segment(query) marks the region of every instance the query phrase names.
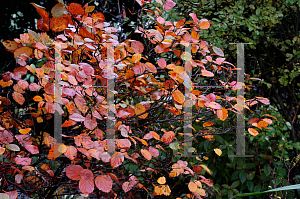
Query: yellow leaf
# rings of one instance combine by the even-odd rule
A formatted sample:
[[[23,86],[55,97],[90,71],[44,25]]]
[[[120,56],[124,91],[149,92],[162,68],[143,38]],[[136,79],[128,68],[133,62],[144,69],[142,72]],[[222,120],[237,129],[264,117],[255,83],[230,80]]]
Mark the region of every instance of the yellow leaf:
[[[66,145],[62,144],[61,143],[58,147],[58,151],[61,153],[62,153],[66,152],[67,148]]]
[[[208,172],[211,176],[211,172],[209,168],[205,165],[201,164],[200,166],[205,170],[207,171],[205,172]]]
[[[166,182],[166,178],[165,177],[161,177],[156,181],[160,184],[165,184]]]
[[[206,194],[204,189],[200,188],[196,190],[195,193],[197,193],[202,196],[205,196]]]
[[[222,152],[220,149],[216,148],[215,150],[214,148],[215,153],[219,156],[221,156]]]
[[[191,192],[195,192],[198,188],[196,184],[195,183],[191,181],[190,183],[189,181],[188,187]]]

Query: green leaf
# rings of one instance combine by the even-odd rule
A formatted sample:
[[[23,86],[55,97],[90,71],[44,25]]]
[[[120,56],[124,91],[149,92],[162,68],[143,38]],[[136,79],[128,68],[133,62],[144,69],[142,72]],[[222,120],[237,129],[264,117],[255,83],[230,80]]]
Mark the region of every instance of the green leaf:
[[[179,143],[176,141],[174,142],[169,144],[169,147],[174,150],[178,150]]]
[[[271,175],[270,174],[270,169],[268,165],[266,163],[264,166],[264,172],[266,175],[267,176]]]
[[[252,191],[253,187],[254,186],[252,181],[247,181],[247,183],[246,183],[249,191]]]
[[[12,151],[20,151],[19,145],[18,147],[16,144],[8,144],[7,143],[6,148]]]
[[[285,191],[289,190],[300,189],[300,184],[296,184],[296,185],[283,186],[283,187],[278,188],[265,191],[261,192],[248,193],[238,194],[230,198],[231,199],[232,199],[238,196],[248,196],[261,194],[266,193],[280,191]],[[260,190],[260,187],[259,188]]]
[[[240,181],[238,180],[236,181],[234,181],[231,186],[231,189],[233,189],[240,185]]]
[[[229,185],[225,184],[221,185],[226,189],[231,189]]]
[[[246,181],[247,175],[245,172],[246,171],[242,171],[239,173],[239,177],[242,184]]]

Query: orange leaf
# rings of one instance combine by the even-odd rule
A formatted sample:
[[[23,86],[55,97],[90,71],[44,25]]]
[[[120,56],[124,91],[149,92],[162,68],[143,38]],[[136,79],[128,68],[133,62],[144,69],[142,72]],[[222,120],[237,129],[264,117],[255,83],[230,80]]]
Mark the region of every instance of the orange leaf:
[[[145,66],[150,72],[157,73],[157,69],[156,68],[152,63],[148,62],[147,63],[146,61]]]
[[[160,140],[160,136],[155,132],[154,131],[150,131],[151,136],[153,136],[153,138],[157,139],[155,140]]]
[[[26,134],[30,132],[31,130],[31,128],[27,128],[23,129],[19,129],[19,132],[22,134]]]
[[[93,18],[94,23],[98,21],[98,20],[102,21],[106,20],[105,19],[104,15],[100,12],[95,12],[97,13],[93,13],[91,17]]]
[[[6,192],[6,193],[9,197],[9,199],[17,199],[18,197],[18,193],[15,189],[15,191]],[[0,196],[0,198],[1,198],[1,197]]]
[[[81,166],[77,165],[70,165],[65,168],[65,169],[67,177],[71,179],[72,180],[79,180],[80,178],[80,174],[83,169]]]
[[[156,181],[160,184],[165,184],[166,182],[166,178],[165,177],[161,177]]]
[[[221,108],[223,109],[218,109],[217,111],[217,115],[220,120],[224,121],[228,116],[228,112],[226,108]]]
[[[141,152],[144,157],[148,160],[151,160],[152,159],[152,155],[151,154],[148,150],[144,149],[141,149]]]
[[[175,90],[172,95],[173,101],[177,104],[181,105],[183,104],[185,100],[185,96],[183,94],[180,90]]]
[[[258,131],[253,128],[249,128],[248,131],[251,135],[256,136],[259,134]]]
[[[55,32],[59,32],[63,31],[67,28],[68,24],[69,23],[67,18],[64,16],[62,16],[58,18],[53,17],[50,22],[50,26],[51,30]]]
[[[15,41],[11,41],[7,40],[5,41],[2,42],[2,43],[6,49],[7,48],[9,50],[15,50],[17,47],[17,43]]]
[[[14,91],[14,93],[12,95],[14,100],[21,105],[23,105],[25,101],[25,99],[21,93]]]
[[[96,6],[89,6],[85,8],[85,12],[90,13],[90,12],[94,11],[95,7]]]
[[[110,176],[106,175],[100,175],[102,176],[97,176],[95,179],[95,183],[97,188],[102,191],[108,193],[112,190],[113,181],[112,180]]]
[[[202,19],[201,21],[200,19],[199,26],[201,29],[208,29],[210,27],[210,23],[212,23],[208,21],[204,19],[205,20]]]
[[[273,116],[268,114],[264,114],[264,116],[272,117],[273,118],[277,120],[275,121],[278,121],[276,117]]]
[[[75,121],[69,120],[70,121],[65,121],[62,125],[62,127],[67,127],[75,125],[77,123]]]
[[[135,106],[135,113],[136,115],[139,115],[138,117],[144,119],[147,118],[148,115],[148,113],[142,114],[143,113],[146,111],[146,108],[142,104],[139,103]],[[139,115],[139,114],[142,114],[142,115]]]
[[[131,142],[127,139],[119,139],[116,141],[118,148],[123,148],[127,150],[130,148],[131,144]]]
[[[203,125],[203,127],[208,127],[213,125],[215,123],[213,122],[205,122]]]
[[[258,125],[263,128],[265,128],[269,125],[268,124],[266,121],[262,120],[258,122]]]
[[[167,144],[171,143],[175,136],[175,133],[173,131],[169,131],[165,133],[164,134],[161,139],[161,141]]]
[[[44,7],[41,6],[34,3],[31,3],[36,9],[40,16],[42,17],[43,21],[48,22],[49,20],[49,15],[47,11],[46,11]]]
[[[45,108],[48,113],[50,113],[54,114],[55,112],[55,107],[54,103],[50,102],[46,102]]]
[[[17,58],[22,54],[24,53],[28,56],[30,57],[32,55],[33,51],[33,49],[29,47],[25,46],[21,46],[23,47],[17,48],[14,52],[14,57]]]
[[[148,146],[148,143],[143,139],[141,139],[135,136],[131,136],[133,137],[141,142],[146,146]]]
[[[84,15],[85,12],[81,5],[77,3],[71,3],[68,7],[68,11],[73,15]]]

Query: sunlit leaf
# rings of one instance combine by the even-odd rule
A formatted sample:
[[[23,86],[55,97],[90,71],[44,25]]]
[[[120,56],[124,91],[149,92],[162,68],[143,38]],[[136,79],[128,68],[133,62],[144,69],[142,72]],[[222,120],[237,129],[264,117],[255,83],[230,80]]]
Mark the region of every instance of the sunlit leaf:
[[[258,131],[253,128],[248,128],[248,131],[251,135],[256,136],[259,134]]]
[[[221,156],[222,152],[220,149],[216,148],[215,147],[214,152],[219,156]]]
[[[166,178],[165,177],[162,177],[158,178],[157,182],[160,184],[165,184],[166,182]]]

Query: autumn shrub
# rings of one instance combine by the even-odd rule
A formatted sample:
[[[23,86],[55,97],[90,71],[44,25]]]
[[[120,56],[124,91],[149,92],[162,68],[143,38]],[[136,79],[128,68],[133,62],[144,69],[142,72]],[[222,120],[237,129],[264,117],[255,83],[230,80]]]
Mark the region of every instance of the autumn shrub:
[[[207,156],[218,156],[231,154],[234,150],[228,148],[228,142],[221,146],[216,140],[221,140],[223,136],[234,135],[236,128],[236,116],[243,109],[251,111],[251,106],[258,104],[269,105],[269,99],[259,97],[244,100],[245,104],[237,104],[237,100],[244,96],[236,96],[236,90],[250,87],[234,80],[238,69],[231,63],[227,62],[221,49],[202,40],[199,35],[201,30],[210,28],[210,23],[207,19],[198,20],[196,14],[190,13],[191,19],[182,19],[173,23],[162,17],[161,12],[170,12],[176,4],[170,0],[163,2],[156,0],[161,6],[152,11],[146,8],[152,1],[136,1],[141,5],[143,13],[147,13],[153,20],[151,25],[141,22],[136,32],[142,35],[142,41],[131,40],[119,41],[116,28],[105,22],[105,16],[93,6],[74,3],[66,4],[61,1],[51,9],[51,15],[45,8],[32,3],[41,17],[36,24],[40,33],[30,30],[14,40],[2,42],[7,50],[13,53],[19,66],[13,71],[4,73],[0,82],[2,89],[8,95],[0,97],[1,111],[0,152],[3,158],[1,167],[3,198],[7,195],[14,199],[19,191],[33,198],[50,198],[63,195],[79,195],[98,198],[102,196],[108,198],[134,198],[152,196],[161,196],[197,198],[208,197],[222,194],[213,186],[214,174],[210,169],[217,162],[211,162]],[[268,114],[261,118],[253,120],[248,130],[252,137],[260,134],[256,129],[268,128],[274,118]],[[37,126],[42,126],[54,118],[54,126],[59,114],[62,119],[62,135],[57,135],[49,129],[39,131]],[[16,115],[15,109],[24,111],[23,115]],[[204,86],[217,85],[223,87],[217,89]]]

